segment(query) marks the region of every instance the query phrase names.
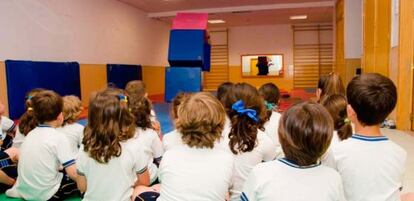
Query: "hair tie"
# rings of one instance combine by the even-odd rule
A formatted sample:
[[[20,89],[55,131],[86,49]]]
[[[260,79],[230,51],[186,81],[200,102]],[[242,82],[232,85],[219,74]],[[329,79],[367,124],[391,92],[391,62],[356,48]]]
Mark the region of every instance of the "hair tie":
[[[117,95],[120,101],[123,102],[128,103],[128,97],[126,95],[120,94],[118,95]]]
[[[246,115],[251,119],[256,122],[259,122],[259,120],[257,116],[257,112],[255,110],[251,109],[245,109],[244,102],[241,100],[239,100],[232,105],[232,109],[236,111],[239,115]]]
[[[30,95],[29,95],[27,97],[26,95],[26,100],[30,100],[34,97]]]
[[[267,110],[273,110],[275,108],[275,104],[267,102],[268,101],[265,101],[265,105]]]
[[[27,111],[33,111],[33,108],[31,107],[29,107],[28,106]]]
[[[345,124],[350,124],[351,122],[352,121],[348,118],[345,118],[344,121]]]

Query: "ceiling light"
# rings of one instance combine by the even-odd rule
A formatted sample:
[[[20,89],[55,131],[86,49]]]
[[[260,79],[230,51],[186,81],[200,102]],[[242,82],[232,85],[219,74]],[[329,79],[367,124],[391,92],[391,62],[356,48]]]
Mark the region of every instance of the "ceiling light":
[[[307,15],[297,15],[295,16],[290,16],[290,19],[293,20],[302,20],[307,19]]]
[[[221,20],[208,20],[208,23],[212,24],[216,24],[225,23],[225,21],[220,19]]]

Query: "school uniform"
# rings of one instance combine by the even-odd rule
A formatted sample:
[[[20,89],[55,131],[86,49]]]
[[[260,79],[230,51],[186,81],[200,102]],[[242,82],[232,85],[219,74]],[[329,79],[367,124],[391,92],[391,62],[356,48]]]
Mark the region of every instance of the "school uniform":
[[[65,168],[75,164],[75,157],[74,153],[70,151],[69,143],[64,135],[54,128],[44,125],[39,125],[26,136],[25,141],[21,146],[18,167],[18,177],[15,185],[5,193],[9,196],[22,198],[28,200],[47,200],[53,197],[61,187],[61,183],[66,179],[63,173],[59,172],[59,168]]]
[[[242,194],[240,198],[241,201],[273,201],[277,200],[314,201],[345,201],[341,178],[339,174],[334,169],[318,164],[307,166],[300,166],[289,160],[284,158],[273,161],[262,163],[254,167],[244,185]]]
[[[136,140],[131,139],[121,143],[122,152],[119,157],[112,157],[107,164],[99,163],[92,158],[81,147],[77,160],[77,170],[78,174],[86,177],[87,185],[87,189],[84,195],[83,201],[94,200],[92,201],[99,200],[130,201],[133,192],[133,188],[137,178],[137,174],[141,174],[147,170],[147,157],[142,148]]]
[[[281,114],[277,112],[273,111],[270,117],[268,122],[266,122],[264,126],[265,130],[265,132],[272,141],[273,142],[275,146],[280,146],[278,131],[280,118],[281,118]]]
[[[161,183],[160,196],[156,201],[192,201],[196,200],[213,201],[225,200],[226,195],[231,185],[233,172],[233,156],[225,150],[218,146],[212,149],[204,148],[192,148],[187,145],[182,145],[169,150],[165,153],[161,162],[159,172],[159,179]]]
[[[150,176],[150,182],[152,183],[156,181],[158,176],[158,168],[156,164],[155,163],[159,164],[161,160],[164,153],[164,151],[162,143],[156,131],[148,128],[144,130],[141,128],[137,128],[136,131],[136,138],[142,145],[144,151],[147,157],[147,160],[148,168]]]
[[[400,199],[400,189],[401,189],[407,154],[405,150],[384,136],[376,137],[371,137],[354,134],[353,136],[339,143],[333,150],[337,170],[342,177],[344,186],[345,194],[348,201],[394,201]]]
[[[336,164],[335,159],[333,153],[333,148],[339,144],[341,140],[340,139],[336,130],[335,132],[334,130],[330,145],[328,149],[325,154],[321,157],[321,163],[324,165],[335,169],[336,168]]]
[[[233,185],[230,191],[231,196],[230,200],[234,201],[240,199],[241,192],[243,188],[244,183],[254,166],[264,161],[270,161],[275,159],[280,154],[277,148],[270,139],[267,134],[260,130],[258,130],[257,137],[257,145],[252,151],[248,152],[241,153],[234,155],[235,167],[234,165]],[[229,139],[228,136],[225,140],[226,150],[230,153],[232,153],[229,146]]]
[[[0,140],[4,140],[6,138],[7,132],[12,132],[14,129],[16,125],[14,123],[14,121],[13,121],[7,117],[3,116],[1,116],[0,121]]]
[[[70,144],[71,151],[77,154],[79,152],[79,148],[82,143],[83,137],[84,128],[86,128],[82,125],[77,123],[72,123],[74,124],[67,124],[62,127],[56,129],[61,132],[62,132],[67,139]]]

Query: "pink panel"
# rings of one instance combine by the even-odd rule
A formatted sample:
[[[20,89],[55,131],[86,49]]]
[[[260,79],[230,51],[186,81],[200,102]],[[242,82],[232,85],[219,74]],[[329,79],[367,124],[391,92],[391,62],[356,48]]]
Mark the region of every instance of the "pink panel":
[[[173,30],[182,29],[187,29],[206,30],[207,28],[208,18],[208,14],[206,13],[177,13],[177,15],[173,20],[172,28]]]

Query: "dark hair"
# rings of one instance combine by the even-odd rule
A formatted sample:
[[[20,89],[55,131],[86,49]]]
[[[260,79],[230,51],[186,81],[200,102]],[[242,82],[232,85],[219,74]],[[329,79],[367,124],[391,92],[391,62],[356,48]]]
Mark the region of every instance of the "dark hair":
[[[18,126],[19,130],[19,132],[25,136],[32,130],[37,127],[38,123],[38,122],[34,114],[32,103],[32,101],[31,99],[38,93],[45,90],[46,89],[40,88],[37,88],[33,89],[26,94],[25,101],[25,106],[26,110],[24,114],[20,117]]]
[[[318,83],[318,87],[321,91],[320,97],[318,101],[321,102],[324,98],[334,94],[338,94],[346,96],[345,95],[345,88],[342,81],[341,77],[336,73],[331,73],[326,77],[321,77]]]
[[[264,99],[266,101],[269,103],[277,104],[279,103],[280,93],[279,89],[275,84],[271,83],[267,83],[263,85],[259,88],[259,93]]]
[[[99,163],[108,163],[112,157],[119,157],[122,152],[122,148],[120,142],[128,140],[134,136],[135,132],[134,118],[128,108],[128,98],[122,90],[116,89],[108,89],[99,92],[91,98],[89,106],[88,123],[84,131],[84,137],[82,143],[84,146],[84,151],[88,153],[89,156]]]
[[[233,85],[234,87],[234,83],[230,82],[225,82],[221,84],[220,84],[217,89],[217,94],[216,96],[219,101],[222,101],[222,99],[230,90]]]
[[[366,73],[368,74],[363,74],[352,79],[347,88],[347,98],[349,103],[352,107],[356,114],[359,122],[363,125],[370,126],[379,124],[385,120],[388,115],[392,112],[396,105],[397,99],[397,94],[396,87],[392,81],[388,78],[382,75],[375,73]]]
[[[33,96],[31,100],[35,117],[37,119],[38,123],[43,123],[51,121],[56,120],[61,113],[62,113],[63,107],[63,100],[61,96],[55,92],[50,90],[44,90],[39,92],[34,96]]]
[[[140,97],[141,96],[145,96],[146,92],[146,87],[143,81],[139,80],[134,80],[129,82],[128,82],[125,88],[126,93],[130,96],[136,96]]]
[[[151,113],[152,107],[151,103],[147,98],[143,96],[139,97],[134,96],[130,96],[130,104],[129,104],[131,112],[134,115],[135,119],[135,124],[136,126],[141,128],[144,130],[148,128],[153,128],[151,120]]]
[[[309,102],[302,102],[291,107],[282,115],[278,132],[279,132],[279,140],[286,158],[301,166],[308,166],[314,164],[316,164],[321,157],[325,153],[329,146],[333,135],[333,121],[326,109],[317,103]]]
[[[235,154],[252,151],[256,145],[258,129],[264,130],[263,126],[267,119],[268,118],[264,104],[264,100],[260,96],[256,88],[249,84],[245,83],[239,83],[234,85],[225,98],[223,98],[227,114],[231,121],[231,129],[229,135],[230,140],[229,144],[231,151]],[[236,111],[232,109],[232,105],[240,100],[243,101],[245,108],[254,110],[257,114],[258,120],[257,122],[253,120],[246,115],[241,115]]]
[[[347,121],[347,101],[345,97],[341,95],[337,94],[335,94],[325,98],[321,104],[325,107],[330,114],[333,120],[334,124],[334,128],[337,132],[340,139],[344,140],[352,136],[352,127],[350,123],[345,121]]]
[[[184,143],[191,147],[202,148],[213,148],[215,143],[221,136],[222,131],[224,127],[225,117],[225,111],[221,103],[210,93],[205,92],[201,92],[189,96],[180,105],[178,109],[177,129],[182,135],[182,139]]]

